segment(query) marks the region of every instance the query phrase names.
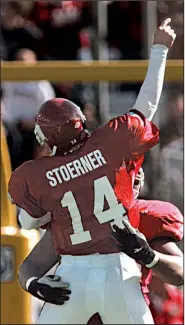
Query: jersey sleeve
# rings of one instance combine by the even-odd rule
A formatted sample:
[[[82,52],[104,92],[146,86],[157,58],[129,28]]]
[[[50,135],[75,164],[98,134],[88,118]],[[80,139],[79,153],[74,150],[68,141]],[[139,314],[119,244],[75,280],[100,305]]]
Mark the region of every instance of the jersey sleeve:
[[[139,230],[144,234],[149,242],[150,242],[154,239],[159,238],[170,238],[175,241],[179,241],[182,240],[183,236],[183,217],[179,209],[172,204],[165,201],[163,207],[165,212],[161,213],[154,213],[156,212],[145,214],[146,213],[141,213]]]
[[[133,110],[128,113],[113,119],[109,123],[109,127],[114,133],[114,139],[116,138],[117,144],[123,142],[127,149],[129,153],[130,158],[135,159],[133,158],[141,156],[159,142],[159,129],[151,121],[147,120],[142,113],[136,110]]]
[[[16,204],[19,207],[23,209],[30,215],[35,218],[39,218],[45,215],[46,211],[42,208],[38,201],[40,199],[30,192],[29,185],[25,176],[25,170],[20,167],[12,173],[9,183],[8,189],[8,193],[12,203]]]

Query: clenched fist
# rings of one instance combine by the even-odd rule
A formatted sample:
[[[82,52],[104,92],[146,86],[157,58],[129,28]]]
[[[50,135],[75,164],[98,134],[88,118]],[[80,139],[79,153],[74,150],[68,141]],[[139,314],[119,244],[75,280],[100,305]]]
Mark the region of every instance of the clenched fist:
[[[153,44],[159,44],[167,46],[169,48],[171,48],[176,38],[176,35],[174,31],[169,24],[170,24],[171,20],[171,18],[168,18],[163,21],[163,22],[158,28],[154,36],[154,40]]]

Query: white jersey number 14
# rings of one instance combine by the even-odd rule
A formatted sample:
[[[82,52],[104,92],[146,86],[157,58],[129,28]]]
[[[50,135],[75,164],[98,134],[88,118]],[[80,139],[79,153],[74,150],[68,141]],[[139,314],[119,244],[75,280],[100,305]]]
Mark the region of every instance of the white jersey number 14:
[[[125,210],[122,204],[118,202],[115,194],[111,184],[108,178],[105,176],[94,181],[94,209],[93,213],[101,225],[102,223],[110,222],[111,227],[114,224],[123,229],[124,227],[122,221],[124,213],[125,215]],[[62,207],[67,207],[69,211],[72,220],[73,234],[70,236],[72,244],[73,245],[84,243],[92,240],[91,234],[89,230],[84,230],[82,222],[82,218],[73,193],[70,191],[65,193],[61,202]],[[103,211],[105,197],[109,205],[109,209]],[[115,220],[111,222],[111,220]]]

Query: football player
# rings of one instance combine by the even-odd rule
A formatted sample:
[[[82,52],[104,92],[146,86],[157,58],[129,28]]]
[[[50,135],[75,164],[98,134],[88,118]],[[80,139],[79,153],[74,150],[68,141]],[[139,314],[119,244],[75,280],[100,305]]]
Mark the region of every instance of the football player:
[[[141,288],[147,302],[149,304],[148,292],[149,294],[148,286],[150,285],[152,277],[152,273],[156,273],[161,280],[169,283],[178,286],[183,284],[183,258],[182,253],[176,245],[176,242],[181,240],[183,236],[183,217],[179,210],[173,205],[167,202],[155,201],[138,200],[140,215],[139,231],[144,234],[147,240],[150,244],[160,254],[161,260],[152,268],[142,267]],[[47,231],[42,238],[22,264],[19,271],[19,280],[22,287],[33,295],[38,297],[37,290],[43,290],[42,282],[49,278],[43,275],[59,262],[59,257],[55,251],[51,235],[49,231]],[[45,297],[39,297],[47,302],[49,297],[51,303],[57,304],[58,292],[62,298],[70,294],[69,290],[63,293],[62,290],[68,287],[67,283],[63,283],[63,280],[59,281],[60,277],[56,277],[62,289],[61,291],[55,287],[50,286],[49,281],[47,287],[45,287]],[[141,168],[134,182],[134,190],[135,196],[137,198],[144,183],[144,174]],[[89,324],[96,322],[96,324],[102,323],[97,315],[90,319]],[[27,287],[26,283],[29,283],[34,277],[35,281],[31,281],[31,285]],[[65,297],[63,301],[65,301],[69,298]],[[62,304],[62,299],[59,303]]]
[[[183,217],[179,210],[173,205],[168,202],[142,200],[138,200],[140,215],[139,231],[144,234],[147,240],[150,244],[158,253],[161,252],[160,257],[160,263],[155,264],[153,268],[142,267],[141,288],[147,302],[149,305],[148,288],[152,279],[152,274],[156,274],[161,280],[174,285],[179,286],[183,284],[183,254],[175,244],[183,238]],[[59,257],[55,251],[51,235],[49,231],[47,231],[42,238],[22,264],[19,271],[19,280],[22,287],[33,295],[38,297],[37,291],[39,290],[43,290],[42,282],[51,278],[54,276],[47,277],[43,275],[50,270],[59,261]],[[48,281],[45,290],[45,297],[39,297],[39,298],[47,302],[49,297],[51,303],[57,304],[58,294],[65,299],[63,301],[68,301],[69,290],[66,291],[68,284],[64,282],[57,276],[58,286],[50,286]],[[144,184],[144,174],[141,168],[134,182],[134,190],[135,196],[137,198]],[[91,324],[96,321],[96,324],[102,323],[97,315],[92,318],[88,324]],[[34,278],[29,287],[25,284]],[[60,284],[61,291],[58,289]],[[62,304],[62,300],[60,300],[60,304]]]
[[[151,52],[149,68],[138,98],[132,110],[126,114],[113,119],[90,135],[85,126],[85,118],[79,108],[73,103],[64,99],[55,99],[48,101],[42,105],[36,117],[35,134],[40,145],[48,148],[50,155],[24,164],[14,171],[11,177],[9,185],[9,193],[12,201],[21,208],[19,219],[23,228],[30,229],[45,226],[50,232],[54,245],[56,253],[62,256],[62,262],[56,270],[56,276],[61,276],[66,282],[70,281],[72,292],[70,299],[63,307],[52,304],[46,303],[39,318],[39,323],[86,324],[93,314],[99,313],[104,323],[129,324],[137,323],[141,324],[153,322],[151,315],[141,293],[139,284],[140,272],[134,260],[127,255],[119,252],[118,248],[113,248],[110,236],[110,228],[116,225],[123,229],[122,221],[128,220],[133,227],[138,228],[140,220],[140,215],[133,194],[132,186],[136,175],[142,163],[144,153],[158,143],[159,137],[159,130],[151,121],[157,107],[161,93],[168,49],[172,46],[176,36],[170,25],[170,19],[166,19],[158,29],[154,37],[154,42]],[[26,284],[27,290],[38,282],[47,285],[43,280],[32,278]],[[39,296],[44,296],[44,291],[39,288]],[[52,282],[58,282],[56,277]],[[151,267],[150,261],[146,266]],[[138,303],[133,305],[134,299]]]
[[[156,200],[144,200],[138,199],[137,203],[140,213],[140,222],[138,230],[134,229],[127,220],[123,220],[125,227],[124,229],[120,229],[115,225],[112,234],[113,238],[115,239],[120,251],[122,251],[142,265],[142,289],[147,301],[148,285],[150,284],[152,276],[152,272],[162,280],[167,283],[177,286],[181,286],[184,282],[183,275],[183,254],[176,244],[176,242],[181,241],[183,237],[183,217],[179,209],[169,202],[164,202]],[[137,199],[144,184],[144,173],[141,167],[138,174],[136,177],[134,184],[134,196]],[[149,262],[151,263],[151,269],[144,266]]]

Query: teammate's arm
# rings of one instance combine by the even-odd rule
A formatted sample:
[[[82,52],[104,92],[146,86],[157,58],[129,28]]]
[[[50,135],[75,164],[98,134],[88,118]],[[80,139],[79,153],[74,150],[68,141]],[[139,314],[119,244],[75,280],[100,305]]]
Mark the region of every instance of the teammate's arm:
[[[35,277],[39,278],[46,274],[58,261],[59,257],[56,253],[54,247],[52,236],[50,232],[46,231],[44,235],[24,261],[22,263],[20,266],[18,274],[19,281],[21,286],[26,290],[26,283],[31,277]]]
[[[158,262],[152,269],[155,274],[165,282],[170,284],[172,285],[179,286],[183,284],[184,283],[183,274],[183,254],[181,251],[173,241],[168,238],[162,238],[160,239],[158,238],[153,240],[150,244],[150,245],[157,253],[159,257],[159,261]]]
[[[154,36],[154,40],[150,56],[149,65],[146,77],[142,86],[135,104],[133,108],[138,110],[147,118],[151,121],[157,109],[161,94],[163,85],[165,71],[166,61],[168,50],[173,44],[175,40],[176,36],[173,29],[169,25],[172,19],[168,18],[163,21],[163,22],[159,27],[156,32]]]
[[[46,232],[38,244],[34,248],[27,258],[24,260],[19,269],[18,278],[19,278],[19,282],[23,289],[42,301],[57,305],[62,305],[68,300],[71,293],[69,289],[69,284],[62,281],[61,276],[51,275],[45,275],[58,261],[58,256],[55,251],[53,243],[52,237],[49,231]]]
[[[113,227],[114,231],[112,233],[113,238],[117,241],[116,245],[118,249],[137,261],[138,263],[147,267],[148,268],[153,270],[157,276],[159,276],[163,281],[172,285],[179,286],[184,283],[183,276],[183,256],[181,252],[178,248],[175,243],[174,243],[168,239],[163,239],[159,238],[152,241],[150,245],[147,241],[144,235],[138,230],[132,227],[128,220],[122,220],[125,228],[121,229],[115,225]]]

